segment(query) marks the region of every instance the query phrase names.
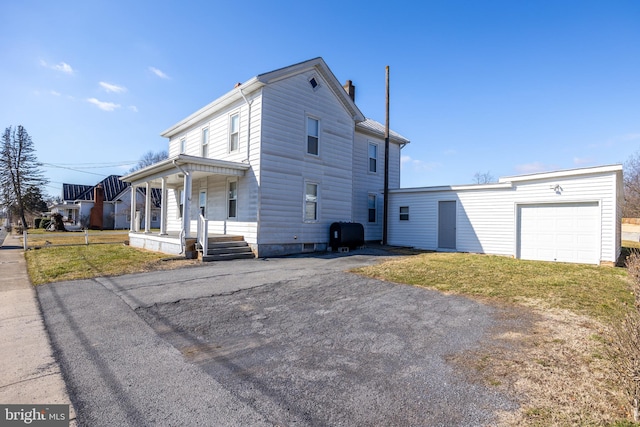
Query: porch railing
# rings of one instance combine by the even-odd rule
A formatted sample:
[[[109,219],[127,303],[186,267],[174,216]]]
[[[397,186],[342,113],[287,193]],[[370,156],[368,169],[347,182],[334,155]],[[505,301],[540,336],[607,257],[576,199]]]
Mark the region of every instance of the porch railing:
[[[201,214],[200,213],[197,225],[197,243],[201,246],[203,255],[207,255],[208,251],[208,221],[210,221]]]

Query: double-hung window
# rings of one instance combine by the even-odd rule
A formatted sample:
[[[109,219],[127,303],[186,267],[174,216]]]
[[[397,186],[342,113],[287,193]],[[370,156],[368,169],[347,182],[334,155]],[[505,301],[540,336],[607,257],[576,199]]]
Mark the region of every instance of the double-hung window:
[[[401,206],[399,209],[399,219],[402,221],[408,221],[409,219],[409,207],[407,206]]]
[[[369,143],[368,150],[368,155],[369,163],[368,168],[369,172],[374,173],[378,172],[377,171],[377,162],[378,148],[377,144]]]
[[[238,150],[239,146],[239,114],[235,114],[230,117],[229,130],[229,151],[232,152]]]
[[[208,153],[209,133],[209,129],[205,127],[202,131],[202,148],[201,153],[202,157],[208,157]]]
[[[311,117],[307,117],[307,145],[306,149],[308,154],[317,155],[319,154],[319,120]]]
[[[318,220],[318,184],[306,182],[305,185],[305,194],[304,217],[304,222],[313,222]]]
[[[206,190],[200,190],[199,195],[199,206],[200,214],[204,217],[206,218],[207,195],[207,194]]]
[[[228,181],[228,194],[227,198],[228,204],[228,218],[233,219],[237,218],[237,196],[238,198],[237,185],[238,183],[236,179]]]
[[[373,223],[377,222],[377,209],[376,211],[377,203],[377,196],[374,194],[369,194],[368,197],[368,222]]]

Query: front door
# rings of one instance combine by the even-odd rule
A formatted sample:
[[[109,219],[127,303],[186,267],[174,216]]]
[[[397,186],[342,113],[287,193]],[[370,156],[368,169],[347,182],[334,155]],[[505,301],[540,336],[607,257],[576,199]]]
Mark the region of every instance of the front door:
[[[438,201],[438,249],[456,249],[456,201]]]

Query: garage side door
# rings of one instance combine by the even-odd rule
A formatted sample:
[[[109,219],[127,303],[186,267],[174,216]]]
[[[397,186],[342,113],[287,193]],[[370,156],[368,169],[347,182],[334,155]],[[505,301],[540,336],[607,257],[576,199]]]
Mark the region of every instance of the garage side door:
[[[529,205],[522,205],[518,207],[518,257],[522,259],[597,264],[600,262],[600,209],[597,202],[590,203],[572,203]]]

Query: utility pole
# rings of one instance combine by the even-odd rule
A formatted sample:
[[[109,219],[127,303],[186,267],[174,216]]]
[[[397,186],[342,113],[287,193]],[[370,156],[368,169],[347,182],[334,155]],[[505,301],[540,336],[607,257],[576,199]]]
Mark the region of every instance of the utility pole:
[[[382,244],[386,246],[388,235],[388,210],[389,170],[389,136],[390,132],[389,127],[389,66],[386,66],[386,107],[385,130],[385,139],[384,162],[384,186],[383,209],[383,235]]]

